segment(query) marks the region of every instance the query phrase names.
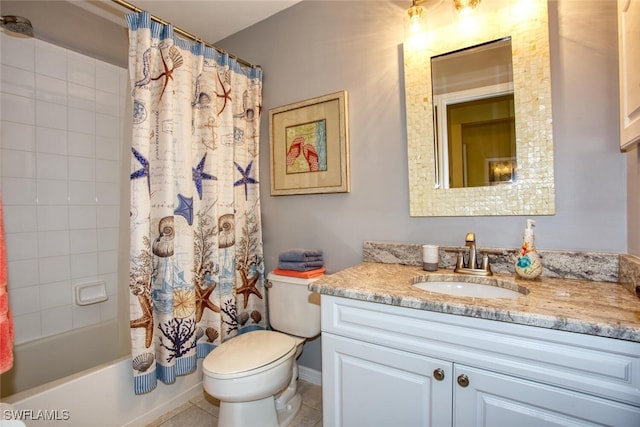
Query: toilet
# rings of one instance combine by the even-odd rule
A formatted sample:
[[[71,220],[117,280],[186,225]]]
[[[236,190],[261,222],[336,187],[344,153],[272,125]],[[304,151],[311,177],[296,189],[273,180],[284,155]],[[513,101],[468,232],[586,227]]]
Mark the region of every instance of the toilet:
[[[203,361],[203,387],[206,392],[220,401],[218,427],[283,427],[289,425],[301,407],[301,398],[297,390],[298,365],[297,358],[302,352],[304,341],[320,334],[320,295],[307,290],[307,286],[319,278],[305,279],[268,273],[267,280],[269,317],[272,330],[257,330],[241,334],[219,345]]]

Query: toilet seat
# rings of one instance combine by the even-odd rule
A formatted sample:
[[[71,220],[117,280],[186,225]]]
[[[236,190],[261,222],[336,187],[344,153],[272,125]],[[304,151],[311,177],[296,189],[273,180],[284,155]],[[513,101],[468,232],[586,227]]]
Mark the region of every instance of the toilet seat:
[[[206,375],[213,378],[237,378],[258,373],[267,370],[295,355],[298,343],[294,338],[282,333],[274,331],[259,330],[241,334],[215,348],[203,361],[203,369]]]

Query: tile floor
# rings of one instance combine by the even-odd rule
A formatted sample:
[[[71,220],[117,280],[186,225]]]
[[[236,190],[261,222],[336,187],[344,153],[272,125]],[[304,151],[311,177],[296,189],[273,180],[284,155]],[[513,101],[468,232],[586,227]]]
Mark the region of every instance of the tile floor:
[[[189,402],[162,416],[146,427],[198,427],[217,426],[218,419],[219,403],[218,401],[203,393],[203,395],[193,399]],[[317,385],[302,380],[298,380],[298,389],[302,397],[302,406],[299,412],[290,427],[322,427],[322,399],[321,386]]]

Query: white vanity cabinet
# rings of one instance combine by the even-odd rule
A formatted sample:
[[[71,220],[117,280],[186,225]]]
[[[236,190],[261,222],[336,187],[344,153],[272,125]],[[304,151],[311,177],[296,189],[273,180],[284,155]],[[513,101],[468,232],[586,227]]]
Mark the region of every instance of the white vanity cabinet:
[[[323,425],[349,427],[372,426],[484,426],[491,427],[514,426],[590,426],[601,425],[627,427],[640,426],[640,343],[426,311],[322,295]]]

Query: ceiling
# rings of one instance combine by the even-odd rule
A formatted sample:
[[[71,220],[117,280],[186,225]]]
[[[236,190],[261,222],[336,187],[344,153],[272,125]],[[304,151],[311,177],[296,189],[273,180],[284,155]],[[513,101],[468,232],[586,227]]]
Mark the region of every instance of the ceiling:
[[[26,17],[33,23],[35,37],[43,40],[75,50],[114,64],[126,67],[128,42],[124,16],[129,10],[109,0],[0,0],[0,14],[5,15],[18,15]],[[233,34],[273,15],[297,3],[302,0],[127,0],[132,4],[173,25],[207,42],[213,44]]]

